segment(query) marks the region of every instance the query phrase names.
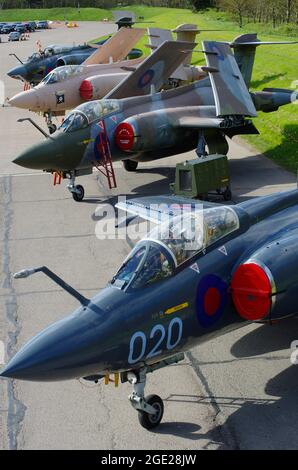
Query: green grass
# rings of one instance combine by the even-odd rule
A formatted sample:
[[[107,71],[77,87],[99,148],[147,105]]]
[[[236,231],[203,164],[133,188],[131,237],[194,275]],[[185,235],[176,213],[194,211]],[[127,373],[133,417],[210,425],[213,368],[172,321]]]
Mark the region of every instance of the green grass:
[[[142,15],[154,27],[173,28],[182,23],[194,23],[203,29],[217,29],[223,31],[203,32],[196,38],[199,42],[206,39],[231,40],[241,33],[250,32],[257,32],[261,40],[297,40],[298,28],[292,25],[273,30],[270,25],[258,24],[245,24],[242,30],[226,14],[212,10],[201,13],[194,13],[189,10],[133,6],[126,9],[134,11],[137,17]],[[260,132],[260,136],[252,136],[246,137],[249,143],[287,169],[296,172],[298,167],[298,104],[292,104],[280,108],[276,113],[262,113],[255,119],[255,123]],[[298,88],[298,81],[295,87],[294,82],[298,80],[298,46],[275,45],[273,46],[261,46],[257,50],[251,90],[261,90],[265,87],[288,88]],[[27,10],[6,10],[0,14],[0,21],[11,21],[36,19],[67,20],[99,20],[105,18],[112,18],[111,11],[90,8],[82,9],[79,16],[76,9]],[[193,64],[204,64],[204,56],[199,53],[193,53]],[[142,48],[145,54],[149,54],[149,49],[144,46],[148,42],[145,36],[137,46]],[[150,25],[139,23],[138,27],[146,27]]]
[[[104,18],[112,18],[111,12],[107,10],[96,8],[82,8],[79,15],[77,8],[53,8],[49,9],[36,9],[0,10],[0,22],[11,21],[11,22],[18,21],[53,20],[61,21],[68,20],[92,21],[101,20]]]

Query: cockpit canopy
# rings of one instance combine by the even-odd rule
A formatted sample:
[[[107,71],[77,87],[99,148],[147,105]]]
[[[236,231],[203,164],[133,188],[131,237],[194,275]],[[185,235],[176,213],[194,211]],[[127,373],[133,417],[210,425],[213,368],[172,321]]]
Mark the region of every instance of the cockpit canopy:
[[[84,71],[84,67],[79,65],[69,65],[65,66],[59,67],[52,71],[43,79],[41,83],[45,85],[48,84],[53,84],[62,82],[72,77],[80,74]]]
[[[181,216],[177,216],[168,221],[156,226],[149,234],[146,238],[138,242],[117,273],[111,281],[112,285],[121,289],[126,287],[139,288],[148,286],[172,276],[177,268],[187,261],[224,237],[239,229],[239,219],[237,214],[230,206],[222,206],[195,212]]]
[[[39,60],[41,58],[41,54],[37,52],[33,53],[28,59],[27,62],[31,62]]]
[[[54,45],[49,45],[51,46],[46,47],[44,51],[45,58],[46,57],[50,57],[50,56],[59,54],[66,53],[70,52],[73,48],[73,46]]]
[[[117,100],[100,100],[98,101],[88,102],[83,104],[79,106],[72,112],[67,116],[60,128],[63,132],[72,132],[86,127],[94,122],[98,121],[108,115],[117,112],[120,108],[119,104]]]

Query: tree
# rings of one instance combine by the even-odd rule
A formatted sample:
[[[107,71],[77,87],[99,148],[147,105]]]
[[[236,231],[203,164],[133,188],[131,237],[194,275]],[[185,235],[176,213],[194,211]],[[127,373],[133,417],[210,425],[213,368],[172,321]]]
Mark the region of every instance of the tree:
[[[210,1],[212,0],[191,0],[191,4],[192,4],[194,10],[197,11],[205,9],[210,7],[212,2]]]

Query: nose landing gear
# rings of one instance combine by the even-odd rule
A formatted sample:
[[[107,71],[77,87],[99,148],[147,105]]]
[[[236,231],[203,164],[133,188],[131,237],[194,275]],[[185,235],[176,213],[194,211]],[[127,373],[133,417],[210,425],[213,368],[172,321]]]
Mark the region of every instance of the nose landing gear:
[[[81,185],[75,185],[75,175],[73,174],[71,174],[69,178],[69,184],[67,185],[67,189],[69,190],[72,195],[73,199],[77,202],[81,202],[84,198],[85,194],[84,187]]]
[[[152,372],[156,370],[178,362],[184,359],[184,353],[180,353],[150,366],[146,366],[140,369],[134,371],[130,371],[122,375],[122,382],[127,381],[133,385],[133,390],[129,398],[130,402],[134,409],[138,411],[138,419],[141,426],[148,430],[153,429],[159,425],[163,417],[164,409],[163,400],[157,395],[149,395],[145,397],[144,393],[145,389],[147,373]]]
[[[146,367],[136,373],[128,373],[128,380],[133,386],[133,391],[129,398],[132,405],[138,412],[138,418],[141,426],[148,430],[158,426],[162,419],[164,410],[163,400],[157,395],[150,395],[146,397],[144,395],[144,391],[146,383]]]
[[[48,113],[44,113],[44,115],[46,122],[50,135],[51,135],[56,132],[57,128],[57,127],[52,121],[52,115],[49,111]]]

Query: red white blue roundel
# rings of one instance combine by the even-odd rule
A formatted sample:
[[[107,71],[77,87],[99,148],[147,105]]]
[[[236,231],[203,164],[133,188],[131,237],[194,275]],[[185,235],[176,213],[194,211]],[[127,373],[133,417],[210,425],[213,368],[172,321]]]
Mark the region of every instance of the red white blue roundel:
[[[148,85],[152,80],[154,76],[154,71],[151,69],[149,69],[139,78],[138,85],[139,88],[142,88]]]
[[[219,277],[213,274],[209,274],[202,278],[198,285],[196,299],[196,312],[199,323],[204,327],[210,327],[219,320],[223,313],[227,302],[227,284]]]
[[[159,85],[159,82],[162,77],[164,69],[164,61],[160,60],[149,69],[144,72],[141,76],[138,81],[138,86],[139,88],[143,88],[151,84],[154,77],[154,83],[158,85]]]

